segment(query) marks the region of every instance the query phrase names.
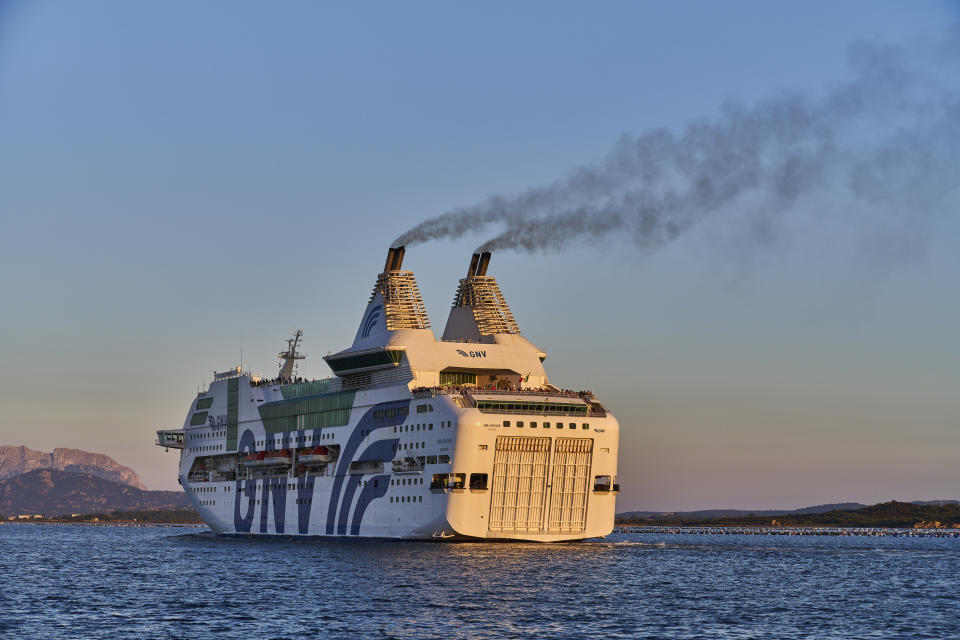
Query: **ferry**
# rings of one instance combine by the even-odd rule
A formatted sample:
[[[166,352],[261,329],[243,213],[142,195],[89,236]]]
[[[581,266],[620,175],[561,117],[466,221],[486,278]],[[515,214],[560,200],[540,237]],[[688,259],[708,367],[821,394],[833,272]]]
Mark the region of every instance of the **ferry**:
[[[279,374],[267,380],[239,366],[214,374],[212,383],[193,400],[181,428],[157,430],[157,445],[180,452],[179,481],[196,510],[217,535],[238,537],[321,538],[325,537],[560,542],[602,537],[613,531],[617,483],[619,422],[591,391],[566,390],[549,383],[543,364],[548,355],[523,337],[494,277],[487,275],[491,253],[473,253],[465,278],[460,279],[441,339],[433,333],[413,271],[401,269],[406,247],[389,248],[383,272],[379,274],[350,348],[324,357],[334,377],[309,381],[298,376],[302,332],[297,330],[279,355]]]

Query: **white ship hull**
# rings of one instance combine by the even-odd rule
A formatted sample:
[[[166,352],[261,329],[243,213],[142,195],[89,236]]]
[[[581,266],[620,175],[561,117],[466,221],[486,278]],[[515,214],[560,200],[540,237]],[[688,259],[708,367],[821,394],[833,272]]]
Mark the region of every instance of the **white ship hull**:
[[[392,249],[386,270],[380,276],[351,349],[326,357],[337,378],[293,384],[290,380],[299,332],[291,342],[279,379],[269,384],[237,368],[216,378],[193,402],[182,429],[158,432],[158,445],[182,450],[178,479],[200,515],[218,535],[251,537],[353,537],[440,540],[471,539],[557,541],[584,539],[609,535],[614,525],[619,424],[590,392],[564,392],[549,384],[541,363],[547,355],[521,337],[493,279],[485,276],[486,262],[475,259],[461,285],[442,340],[432,335],[411,272],[400,271]],[[318,464],[318,451],[331,460]]]

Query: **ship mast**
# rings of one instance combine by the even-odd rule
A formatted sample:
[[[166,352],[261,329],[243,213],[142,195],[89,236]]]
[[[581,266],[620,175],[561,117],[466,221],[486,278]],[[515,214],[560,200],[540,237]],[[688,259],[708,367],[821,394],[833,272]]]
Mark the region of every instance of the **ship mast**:
[[[287,340],[288,346],[287,350],[278,354],[278,358],[284,360],[280,367],[279,378],[284,381],[291,381],[293,377],[295,361],[304,359],[305,355],[298,352],[297,347],[302,336],[302,331],[297,328],[293,337]]]

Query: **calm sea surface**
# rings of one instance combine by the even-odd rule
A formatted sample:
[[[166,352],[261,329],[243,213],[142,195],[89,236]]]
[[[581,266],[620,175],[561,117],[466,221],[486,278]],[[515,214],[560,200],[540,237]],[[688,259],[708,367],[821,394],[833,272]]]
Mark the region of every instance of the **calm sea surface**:
[[[200,529],[0,525],[0,638],[565,638],[960,638],[960,539],[620,534],[606,541],[560,545],[238,541],[216,538]]]

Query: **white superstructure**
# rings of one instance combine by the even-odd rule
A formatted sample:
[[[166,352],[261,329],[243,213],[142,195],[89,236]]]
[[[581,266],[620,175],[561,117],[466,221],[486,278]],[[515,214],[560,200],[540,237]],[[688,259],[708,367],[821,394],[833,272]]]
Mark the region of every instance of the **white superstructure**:
[[[300,331],[289,343],[278,378],[265,381],[239,368],[215,375],[212,384],[194,400],[181,429],[158,431],[157,445],[181,450],[179,481],[204,520],[220,535],[304,537],[339,536],[440,539],[573,540],[608,535],[614,525],[619,424],[591,392],[563,391],[550,384],[542,364],[547,355],[522,336],[494,278],[486,275],[490,254],[474,255],[467,274],[460,282],[441,340],[434,336],[413,272],[401,270],[404,248],[390,249],[350,349],[324,357],[336,377],[308,382],[292,377]]]

